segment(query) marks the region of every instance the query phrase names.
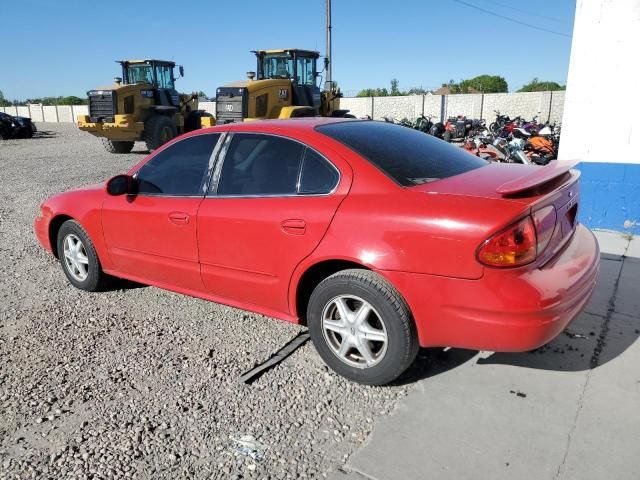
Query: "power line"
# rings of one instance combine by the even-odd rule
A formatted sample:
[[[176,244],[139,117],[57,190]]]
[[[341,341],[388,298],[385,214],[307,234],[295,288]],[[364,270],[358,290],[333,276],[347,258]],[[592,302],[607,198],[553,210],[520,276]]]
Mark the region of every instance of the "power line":
[[[491,3],[495,5],[510,9],[527,15],[531,15],[548,20],[561,23],[567,23],[567,20],[560,19],[556,17],[554,17],[543,15],[515,7],[509,4],[502,3],[494,0],[483,0],[483,1]]]
[[[566,37],[571,38],[571,35],[564,33],[548,29],[534,25],[506,16],[499,14],[489,10],[484,9],[475,5],[468,3],[462,0],[452,0],[452,1],[483,12],[518,24],[526,26],[537,30],[542,31],[553,34]]]

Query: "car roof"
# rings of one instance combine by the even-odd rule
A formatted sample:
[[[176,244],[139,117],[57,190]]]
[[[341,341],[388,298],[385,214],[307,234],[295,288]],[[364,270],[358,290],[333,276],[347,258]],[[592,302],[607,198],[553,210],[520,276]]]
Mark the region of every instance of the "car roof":
[[[363,121],[369,120],[362,120],[346,118],[326,117],[303,117],[292,119],[277,119],[261,120],[246,122],[231,123],[207,128],[206,131],[216,132],[221,131],[251,131],[255,132],[277,130],[286,130],[292,132],[307,132],[312,131],[317,127],[321,125]]]

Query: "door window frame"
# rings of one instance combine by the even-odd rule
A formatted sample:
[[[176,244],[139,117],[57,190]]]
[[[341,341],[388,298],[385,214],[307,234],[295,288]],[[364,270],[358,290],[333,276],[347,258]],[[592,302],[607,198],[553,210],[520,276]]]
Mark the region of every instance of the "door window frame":
[[[138,192],[127,195],[133,197],[138,196],[168,198],[204,198],[208,192],[208,188],[214,171],[218,162],[218,158],[226,139],[228,132],[226,131],[217,132],[203,132],[180,139],[172,143],[157,151],[142,164],[137,167],[130,175],[135,180],[137,180],[137,176],[141,169],[154,159],[158,155],[170,148],[180,143],[195,137],[206,135],[219,135],[218,140],[214,146],[210,155],[207,167],[200,184],[201,193],[196,195],[188,195],[144,192]]]
[[[211,176],[205,198],[284,198],[307,197],[319,197],[328,196],[334,194],[340,185],[342,178],[342,173],[339,168],[324,155],[316,149],[301,141],[287,136],[271,133],[263,132],[231,131],[226,135],[215,162],[214,172]],[[218,194],[217,192],[223,168],[230,146],[235,134],[246,135],[257,135],[274,137],[294,142],[300,144],[304,149],[297,176],[295,193],[281,194]],[[335,170],[338,175],[337,181],[332,189],[326,193],[299,193],[300,185],[304,162],[309,149],[321,157],[329,166]]]

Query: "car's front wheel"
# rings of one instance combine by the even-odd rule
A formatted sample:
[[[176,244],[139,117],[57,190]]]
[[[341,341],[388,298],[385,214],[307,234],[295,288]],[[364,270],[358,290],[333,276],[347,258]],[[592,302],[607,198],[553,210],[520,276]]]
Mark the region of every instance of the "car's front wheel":
[[[80,224],[74,220],[66,220],[59,229],[57,239],[57,252],[64,272],[70,282],[77,288],[88,291],[96,291],[102,289],[108,281],[108,277],[102,270],[95,248],[88,235]]]
[[[356,269],[340,271],[322,281],[314,290],[310,299],[307,312],[308,324],[312,340],[319,354],[328,366],[341,375],[355,382],[372,385],[384,385],[394,380],[406,370],[414,360],[418,350],[417,334],[410,310],[399,292],[384,278],[372,271]]]

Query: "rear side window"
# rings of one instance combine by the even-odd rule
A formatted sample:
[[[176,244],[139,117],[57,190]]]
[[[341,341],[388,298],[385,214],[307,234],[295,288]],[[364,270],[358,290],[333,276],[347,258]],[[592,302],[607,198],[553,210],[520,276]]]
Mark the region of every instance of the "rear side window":
[[[384,122],[372,121],[348,121],[317,126],[316,130],[344,144],[365,158],[397,183],[406,187],[425,183],[457,175],[487,165],[486,161],[472,155],[460,148],[449,144],[424,133],[405,127]]]
[[[336,186],[339,179],[339,175],[335,167],[313,150],[307,149],[304,158],[300,180],[299,191],[300,194],[326,194],[331,192]]]
[[[226,154],[217,190],[217,195],[240,195],[244,196],[265,195],[293,195],[297,193],[297,182],[305,147],[301,144],[281,137],[256,134],[235,134]]]
[[[168,147],[156,155],[139,169],[136,175],[138,193],[143,194],[181,196],[187,196],[204,195],[204,189],[203,185],[208,172],[209,162],[214,148],[221,134],[203,134],[186,138]]]

